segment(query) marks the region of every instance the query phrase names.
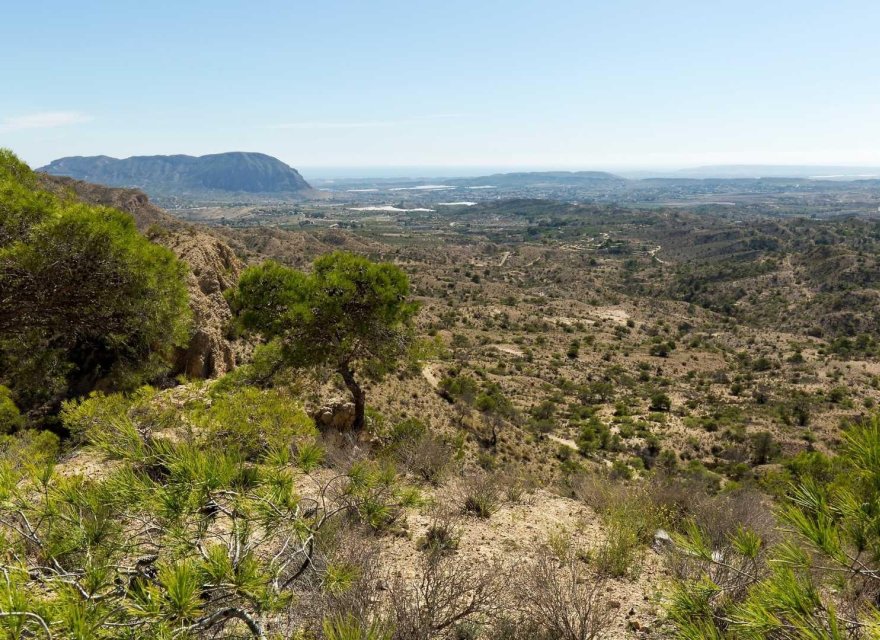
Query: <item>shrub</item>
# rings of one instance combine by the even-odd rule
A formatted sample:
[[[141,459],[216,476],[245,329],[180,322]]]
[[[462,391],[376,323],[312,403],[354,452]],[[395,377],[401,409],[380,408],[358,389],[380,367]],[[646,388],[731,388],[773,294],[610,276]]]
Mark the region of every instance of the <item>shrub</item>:
[[[394,446],[395,459],[407,470],[418,476],[423,480],[435,485],[440,484],[454,463],[453,449],[441,438],[435,434],[425,433],[416,436],[414,433],[401,440]]]
[[[13,401],[11,392],[7,387],[0,385],[0,435],[7,434],[17,431],[24,426],[25,421],[18,408]]]
[[[618,459],[613,462],[610,474],[612,479],[619,480],[630,480],[633,476],[633,471],[627,463]]]
[[[386,625],[379,621],[373,621],[368,624],[364,624],[354,616],[350,614],[345,616],[335,616],[324,620],[322,627],[325,640],[391,640],[393,633]]]
[[[517,599],[527,618],[534,626],[529,627],[529,638],[552,638],[556,640],[591,640],[604,637],[608,634],[614,621],[613,610],[609,607],[603,579],[588,575],[583,564],[574,553],[568,552],[560,559],[561,567],[546,554],[540,556],[537,562],[525,569],[522,580],[516,584]]]
[[[763,431],[752,434],[750,438],[752,450],[752,460],[754,464],[759,465],[765,464],[773,459],[780,454],[780,448],[770,432],[766,431]]]
[[[503,610],[505,601],[504,594],[508,590],[509,572],[502,566],[481,564],[475,566],[458,562],[446,555],[432,555],[424,557],[418,573],[421,579],[413,587],[399,579],[392,583],[390,597],[395,631],[394,640],[429,640],[440,637],[453,630],[456,626],[479,620],[484,617]]]
[[[58,436],[52,432],[32,429],[24,429],[9,435],[0,435],[0,476],[3,472],[3,467],[14,476],[13,472],[22,471],[25,467],[36,468],[41,468],[54,462],[60,448],[60,441]]]
[[[429,554],[444,554],[453,553],[458,547],[460,539],[460,534],[453,519],[447,515],[441,515],[434,518],[432,522],[429,526],[423,538],[419,540],[418,545],[419,549]]]
[[[633,485],[609,481],[607,475],[583,474],[572,480],[572,488],[576,497],[595,510],[601,518],[605,528],[606,538],[594,554],[594,563],[597,570],[603,575],[614,577],[631,576],[638,572],[645,548],[651,542],[657,529],[670,526],[671,514],[668,508],[649,491],[649,487],[641,484]]]
[[[474,475],[465,479],[462,486],[463,496],[463,506],[464,512],[482,518],[489,518],[499,508],[500,495],[498,487],[494,477],[490,475],[478,476]]]
[[[0,152],[0,311],[0,382],[13,389],[20,408],[54,414],[63,398],[82,395],[96,388],[128,391],[170,369],[176,348],[187,344],[190,315],[185,278],[186,268],[168,249],[152,243],[138,232],[133,217],[108,207],[87,205],[40,190],[35,175],[9,151]]]
[[[217,443],[239,452],[248,459],[259,459],[272,451],[295,450],[302,445],[308,453],[305,459],[314,462],[316,456],[320,457],[312,445],[318,432],[312,420],[297,403],[279,391],[245,387],[229,392],[216,399],[204,412],[200,423]]]
[[[467,403],[472,403],[476,397],[479,389],[477,382],[472,377],[465,375],[456,375],[449,377],[444,377],[440,382],[440,387],[454,399],[459,399]]]
[[[262,388],[273,386],[280,386],[285,382],[290,383],[290,379],[283,376],[290,373],[284,365],[282,349],[284,345],[278,340],[274,340],[267,343],[258,345],[254,350],[249,362],[236,368],[219,379],[211,388],[211,395],[217,397],[236,387],[247,386]]]
[[[594,452],[599,449],[607,449],[609,445],[611,436],[610,429],[602,422],[597,418],[593,417],[581,426],[577,441],[578,447],[582,454],[587,455]]]
[[[38,620],[43,619],[57,637],[118,637],[122,628],[124,636],[165,638],[232,634],[234,625],[247,626],[252,636],[263,636],[260,618],[279,614],[291,600],[291,586],[301,580],[314,555],[313,538],[342,506],[332,499],[315,505],[314,516],[302,513],[290,470],[248,463],[210,440],[199,444],[141,437],[144,464],[114,464],[104,475],[88,480],[76,475],[61,475],[35,457],[9,475],[10,450],[4,451],[0,487],[0,519],[12,525],[5,534],[9,552],[22,560],[6,570],[6,580],[0,583],[0,598],[17,610],[34,614],[25,618],[0,617],[0,630],[25,637],[39,632]],[[287,544],[290,559],[278,563],[271,558]],[[54,569],[30,573],[23,567],[43,564]]]
[[[651,393],[650,400],[649,410],[654,411],[660,411],[665,412],[671,410],[671,398],[666,394],[662,392]]]
[[[676,541],[689,563],[699,565],[675,586],[670,601],[670,617],[681,637],[724,638],[728,633],[740,637],[859,638],[872,635],[878,615],[876,596],[877,569],[874,554],[880,543],[875,524],[880,483],[880,416],[874,416],[860,424],[852,425],[845,433],[830,481],[820,481],[808,474],[799,478],[791,487],[780,509],[781,520],[794,536],[769,547],[767,537],[744,526],[729,536],[729,545],[720,551],[701,526],[693,525]],[[807,470],[815,463],[821,473],[829,472],[821,459],[804,460]]]

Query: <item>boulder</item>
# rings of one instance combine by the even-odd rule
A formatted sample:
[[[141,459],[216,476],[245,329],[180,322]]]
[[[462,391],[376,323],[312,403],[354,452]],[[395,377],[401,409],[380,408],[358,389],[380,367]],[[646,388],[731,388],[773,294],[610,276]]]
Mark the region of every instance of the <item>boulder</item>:
[[[319,428],[327,428],[339,430],[346,430],[351,428],[354,422],[355,414],[355,406],[353,402],[340,398],[333,398],[327,402],[319,409],[315,412],[314,417],[316,423]]]

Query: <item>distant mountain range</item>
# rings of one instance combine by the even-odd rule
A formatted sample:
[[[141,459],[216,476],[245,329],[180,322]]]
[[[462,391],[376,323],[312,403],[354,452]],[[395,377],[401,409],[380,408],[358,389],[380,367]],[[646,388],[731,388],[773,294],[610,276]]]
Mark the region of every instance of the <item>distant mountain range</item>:
[[[105,156],[67,157],[56,160],[38,170],[51,175],[71,177],[80,180],[112,186],[140,188],[151,195],[225,193],[269,194],[288,194],[305,195],[311,191],[311,187],[294,168],[273,157],[261,153],[229,152],[198,157],[182,155],[137,156],[121,159]]]
[[[598,171],[542,171],[540,172],[523,172],[501,173],[471,178],[458,178],[447,181],[451,184],[458,186],[469,186],[492,185],[498,187],[516,187],[565,186],[578,186],[585,187],[590,186],[619,185],[628,181],[624,178],[610,173]]]

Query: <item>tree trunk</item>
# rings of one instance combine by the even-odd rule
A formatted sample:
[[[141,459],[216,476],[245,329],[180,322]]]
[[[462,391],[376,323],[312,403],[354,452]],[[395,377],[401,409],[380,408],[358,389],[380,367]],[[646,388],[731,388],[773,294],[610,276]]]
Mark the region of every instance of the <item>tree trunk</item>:
[[[355,409],[355,415],[353,425],[354,431],[359,431],[364,427],[365,405],[365,393],[356,380],[353,372],[347,363],[339,366],[337,371],[342,377],[353,398]]]

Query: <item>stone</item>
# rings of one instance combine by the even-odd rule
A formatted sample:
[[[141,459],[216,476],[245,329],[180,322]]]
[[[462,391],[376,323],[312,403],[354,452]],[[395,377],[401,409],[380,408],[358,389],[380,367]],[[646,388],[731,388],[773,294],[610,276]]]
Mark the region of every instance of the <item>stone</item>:
[[[354,423],[355,415],[355,406],[353,402],[340,398],[333,398],[325,403],[322,407],[315,412],[314,417],[315,421],[319,428],[327,428],[341,430],[350,429]]]

